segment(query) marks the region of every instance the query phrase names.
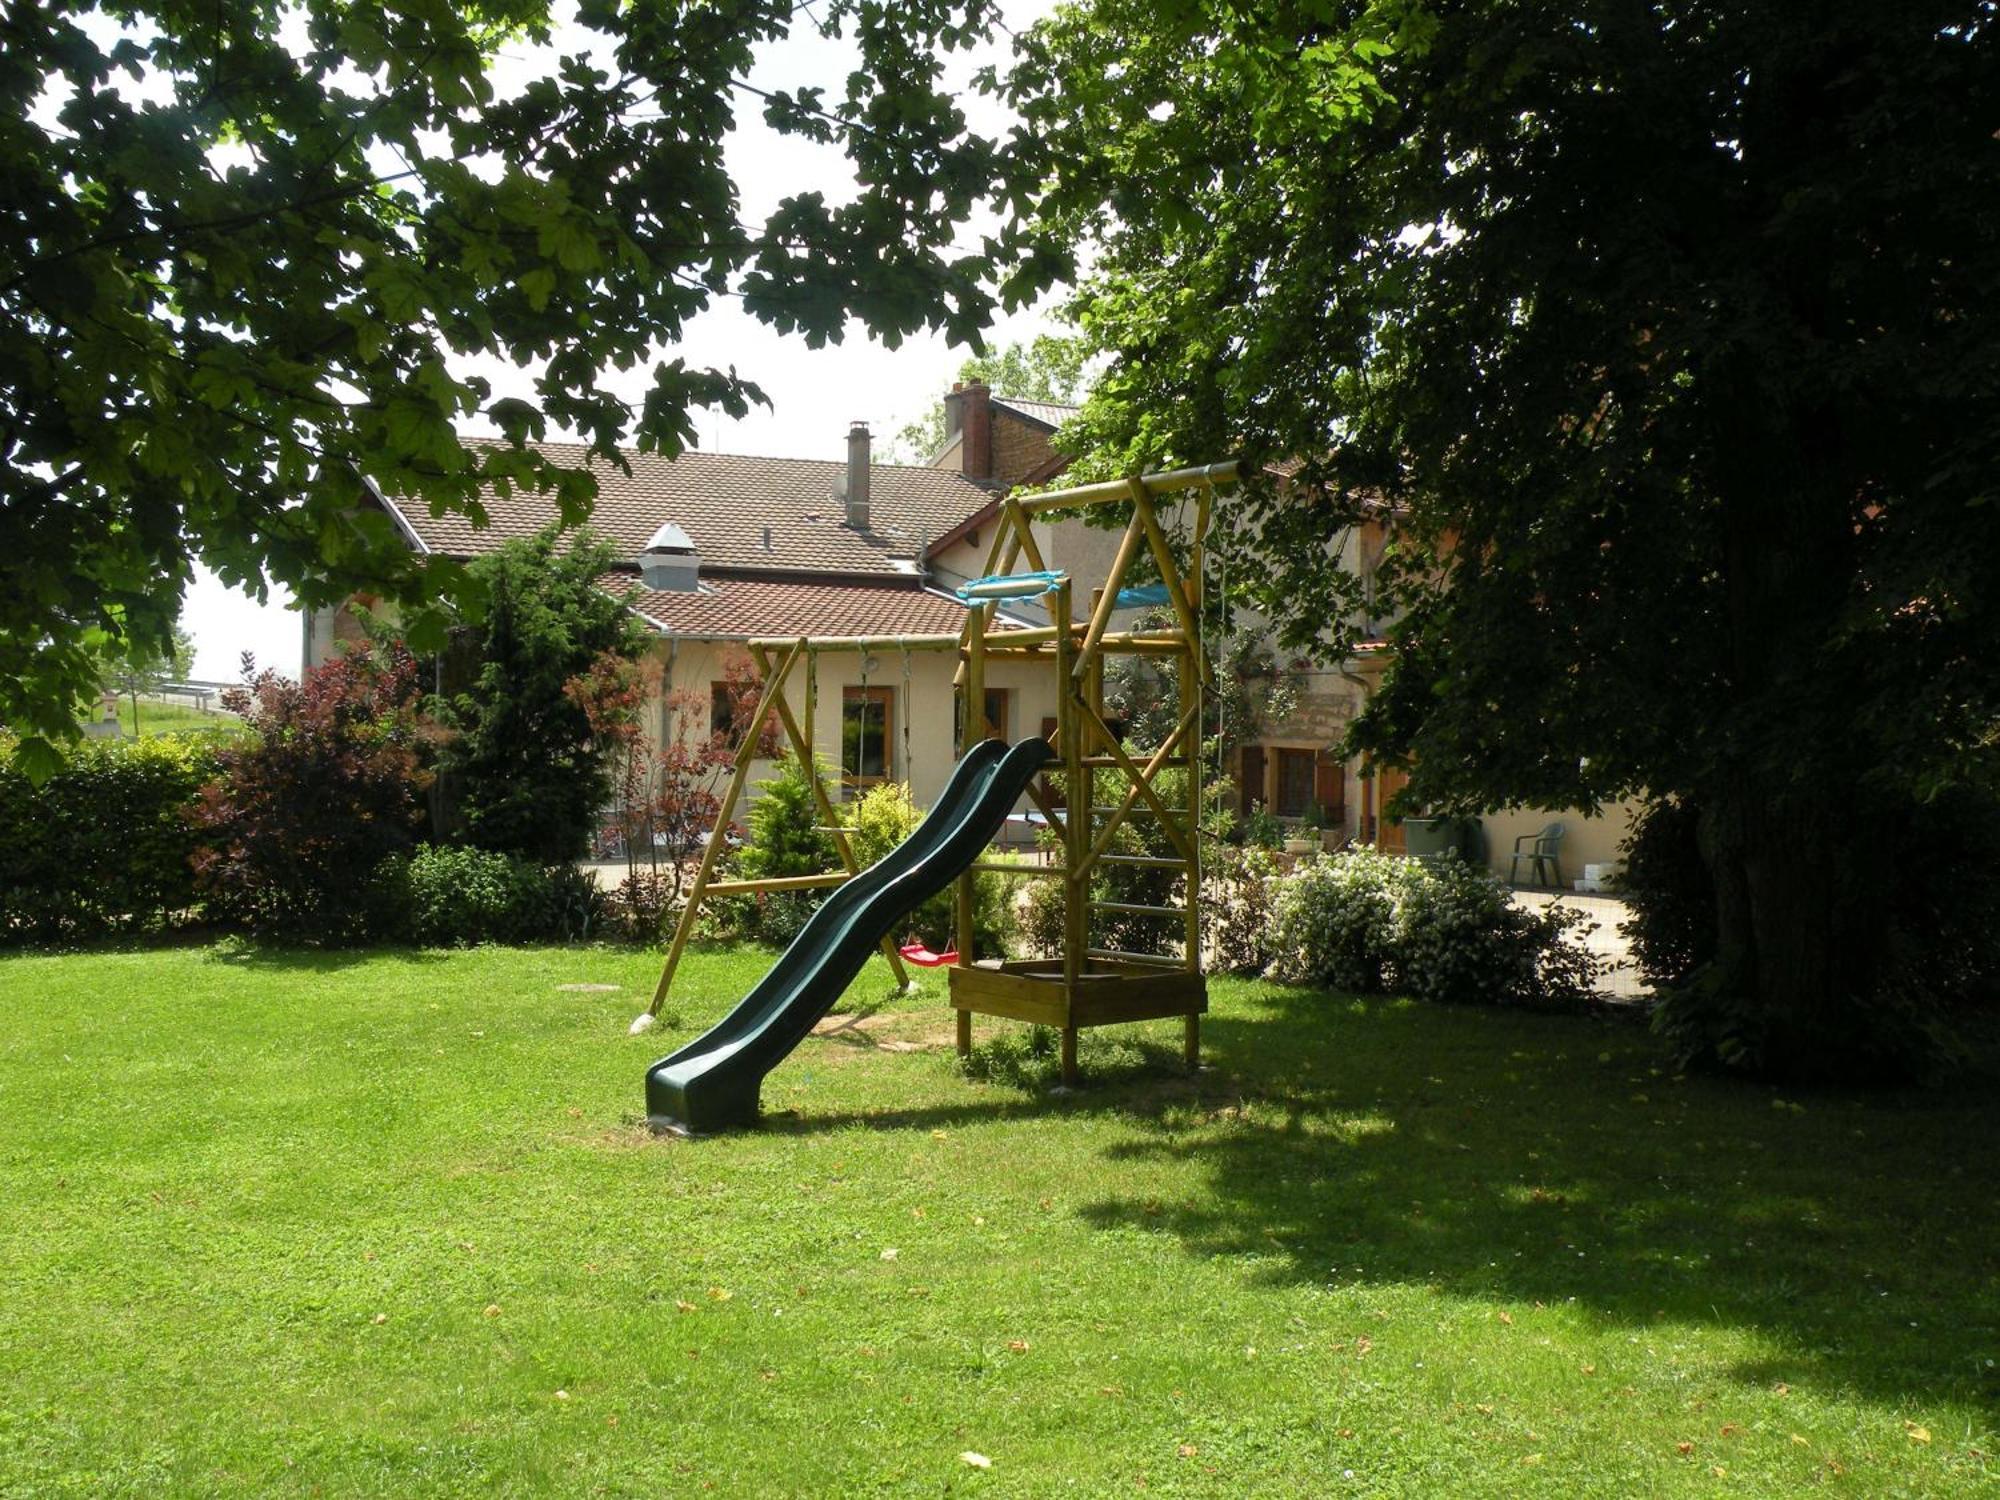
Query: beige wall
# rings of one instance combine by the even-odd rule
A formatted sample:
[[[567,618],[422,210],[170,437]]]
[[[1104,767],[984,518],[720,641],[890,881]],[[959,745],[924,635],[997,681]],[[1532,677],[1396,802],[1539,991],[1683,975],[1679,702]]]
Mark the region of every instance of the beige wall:
[[[947,781],[957,760],[953,682],[957,660],[954,652],[911,652],[909,683],[904,682],[902,655],[891,645],[874,651],[875,667],[866,677],[866,686],[891,689],[895,696],[890,748],[895,779],[909,781],[917,804],[929,807]],[[672,671],[653,707],[653,725],[663,731],[666,694],[678,688],[691,692],[697,703],[693,735],[706,735],[711,684],[722,680],[728,659],[747,659],[741,645],[683,640],[673,652]],[[1015,740],[1039,734],[1042,718],[1056,711],[1052,669],[1021,662],[991,662],[987,668],[987,686],[1009,691],[1007,738]],[[812,733],[816,753],[838,766],[843,687],[863,685],[860,656],[852,652],[821,652],[817,664],[817,710]],[[786,697],[796,716],[804,719],[807,669],[802,659],[787,682]],[[771,773],[772,762],[761,758],[752,765],[753,784]],[[665,667],[670,643],[655,646],[655,660]]]
[[[1573,889],[1586,864],[1619,862],[1622,857],[1619,847],[1641,805],[1635,800],[1607,805],[1596,817],[1586,817],[1581,812],[1539,809],[1512,809],[1483,818],[1488,868],[1503,878],[1508,877],[1515,838],[1538,832],[1550,823],[1559,821],[1565,830],[1559,847],[1559,861],[1565,887]],[[1524,860],[1520,875],[1524,883],[1532,878],[1532,868]]]

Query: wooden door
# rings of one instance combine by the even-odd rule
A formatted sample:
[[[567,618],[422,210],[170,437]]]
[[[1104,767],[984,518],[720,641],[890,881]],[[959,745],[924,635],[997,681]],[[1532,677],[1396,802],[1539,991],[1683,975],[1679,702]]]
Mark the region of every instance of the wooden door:
[[[1373,780],[1374,807],[1377,825],[1375,843],[1384,852],[1402,854],[1407,852],[1405,831],[1401,821],[1384,812],[1390,801],[1408,782],[1408,775],[1402,771],[1383,768],[1377,771]]]
[[[1266,774],[1266,753],[1264,747],[1257,745],[1246,745],[1241,748],[1241,759],[1239,787],[1239,814],[1247,818],[1259,804],[1267,802]]]

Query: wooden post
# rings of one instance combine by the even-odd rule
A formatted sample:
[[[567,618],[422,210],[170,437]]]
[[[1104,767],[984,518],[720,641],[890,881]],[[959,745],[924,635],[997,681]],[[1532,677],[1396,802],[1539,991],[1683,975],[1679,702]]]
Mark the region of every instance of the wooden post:
[[[1085,783],[1079,688],[1074,676],[1071,584],[1066,577],[1053,591],[1051,613],[1057,630],[1058,746],[1064,765],[1066,796],[1064,831],[1065,890],[1063,976],[1066,1023],[1073,1005],[1088,946],[1088,886],[1083,857],[1088,847],[1091,805]],[[1061,1040],[1062,1083],[1068,1087],[1076,1082],[1076,1027],[1064,1024]]]
[[[809,754],[809,740],[802,732],[786,701],[780,695],[775,710],[795,750],[804,758],[809,781],[820,816],[824,819],[837,853],[849,877],[859,872],[859,865],[844,827]],[[911,982],[906,968],[893,940],[885,936],[880,945],[900,988],[908,988]],[[750,651],[760,665],[768,666],[768,652],[761,644],[753,642]],[[791,649],[794,654],[806,648],[806,639],[801,637]]]
[[[1136,523],[1142,527],[1155,555],[1163,582],[1187,640],[1199,642],[1199,627],[1182,586],[1180,576],[1168,542],[1159,524],[1150,495],[1143,481],[1135,479],[1131,483]],[[1206,681],[1207,669],[1206,660],[1197,656],[1197,668],[1201,680]]]
[[[1092,611],[1079,655],[1078,670],[1085,670],[1085,664],[1097,657],[1099,647],[1116,606],[1116,599],[1132,560],[1144,540],[1143,531],[1135,518],[1122,539],[1100,595],[1094,600]]]
[[[1181,682],[1196,726],[1190,753],[1186,758],[1186,799],[1191,857],[1185,873],[1185,937],[1187,970],[1198,977],[1203,972],[1201,907],[1203,872],[1201,853],[1202,835],[1202,682],[1194,667],[1194,659],[1203,649],[1198,637],[1190,642]],[[1191,1013],[1184,1021],[1184,1060],[1190,1071],[1200,1067],[1200,1015]]]
[[[766,673],[758,707],[738,749],[731,778],[677,925],[661,975],[646,1014],[657,1017],[684,951],[719,853],[726,843],[726,831],[743,788],[761,733],[775,705],[782,703],[783,683],[799,654],[802,641],[788,652],[775,675],[770,672],[767,658],[759,657],[758,664]]]
[[[961,755],[968,753],[984,738],[985,614],[982,608],[969,611],[961,685]],[[975,876],[969,869],[956,878],[955,921],[958,967],[971,967],[976,960],[974,924]],[[972,1044],[972,1012],[961,1009],[955,1015],[955,1045],[959,1057],[969,1056]]]

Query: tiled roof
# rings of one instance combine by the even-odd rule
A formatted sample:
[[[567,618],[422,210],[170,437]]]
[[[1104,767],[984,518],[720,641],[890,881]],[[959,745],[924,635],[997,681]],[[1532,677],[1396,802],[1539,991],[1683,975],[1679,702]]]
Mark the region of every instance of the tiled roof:
[[[844,507],[834,488],[845,462],[739,456],[693,451],[673,460],[654,454],[628,453],[630,476],[599,459],[592,467],[601,488],[589,527],[633,560],[663,521],[680,525],[694,541],[703,565],[820,573],[902,575],[923,546],[987,503],[990,493],[952,471],[925,467],[877,465],[870,469],[870,531],[860,533],[846,524]],[[534,534],[555,518],[555,503],[548,497],[517,494],[507,500],[484,496],[490,524],[477,530],[464,515],[433,516],[420,507],[398,506],[398,513],[430,552],[466,557],[496,549],[504,540]],[[582,464],[585,450],[581,444],[546,443],[534,445],[568,467]]]
[[[700,593],[643,590],[633,575],[619,574],[600,579],[601,585],[666,633],[723,636],[890,636],[952,633],[963,627],[967,612],[953,599],[922,588],[863,582],[844,583],[736,577],[703,578]]]
[[[1076,405],[997,395],[990,397],[992,406],[1000,407],[1053,430],[1080,410]]]

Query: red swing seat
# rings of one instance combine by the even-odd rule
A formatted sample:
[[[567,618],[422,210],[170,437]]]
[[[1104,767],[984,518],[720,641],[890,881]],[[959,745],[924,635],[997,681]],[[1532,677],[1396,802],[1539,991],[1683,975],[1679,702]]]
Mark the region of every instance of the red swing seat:
[[[959,955],[955,949],[950,949],[943,953],[934,953],[923,942],[913,942],[901,946],[898,951],[905,960],[923,967],[939,967],[956,963]]]

